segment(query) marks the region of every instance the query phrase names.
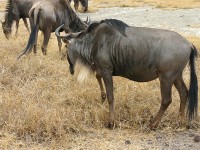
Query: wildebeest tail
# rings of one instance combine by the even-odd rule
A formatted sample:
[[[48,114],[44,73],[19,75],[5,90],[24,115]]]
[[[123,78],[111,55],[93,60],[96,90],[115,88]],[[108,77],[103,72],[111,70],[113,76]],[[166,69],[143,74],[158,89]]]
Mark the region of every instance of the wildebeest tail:
[[[197,50],[194,45],[191,49],[192,50],[190,56],[190,63],[189,61],[190,69],[190,80],[189,95],[189,99],[188,106],[187,115],[190,121],[195,117],[197,116],[198,104],[198,84],[197,77],[195,69],[195,58],[197,55]]]
[[[34,24],[32,28],[31,29],[31,34],[30,34],[28,42],[26,47],[17,58],[18,59],[22,58],[20,57],[31,52],[32,49],[35,44],[36,38],[38,37],[36,37],[38,30],[39,26],[38,28],[39,13],[40,9],[39,11],[33,11],[36,9],[34,9],[30,11],[30,16],[34,23],[32,24]]]

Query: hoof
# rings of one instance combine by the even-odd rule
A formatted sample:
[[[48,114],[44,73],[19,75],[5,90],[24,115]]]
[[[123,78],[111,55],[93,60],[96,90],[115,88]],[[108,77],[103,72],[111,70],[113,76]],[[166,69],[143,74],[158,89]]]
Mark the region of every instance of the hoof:
[[[154,131],[157,129],[158,125],[157,123],[153,124],[151,124],[150,123],[149,128]]]
[[[110,123],[110,121],[108,124],[108,128],[112,130],[114,129],[114,122]]]
[[[106,99],[106,95],[107,94],[103,93],[101,95],[102,98],[101,102],[104,103]]]

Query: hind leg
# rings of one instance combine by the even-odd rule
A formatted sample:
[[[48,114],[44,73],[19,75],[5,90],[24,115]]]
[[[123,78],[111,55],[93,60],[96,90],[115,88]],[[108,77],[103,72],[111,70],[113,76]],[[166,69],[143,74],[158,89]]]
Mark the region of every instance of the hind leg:
[[[161,93],[161,97],[162,99],[160,108],[156,116],[152,122],[150,124],[150,128],[153,129],[157,127],[164,113],[172,101],[171,96],[171,92],[172,86],[174,82],[171,78],[166,75],[160,75],[159,77],[160,83]]]
[[[35,55],[37,52],[37,43],[38,33],[39,29],[37,29],[35,39],[35,43],[33,45],[33,51]],[[34,30],[34,24],[32,19],[30,16],[29,22],[30,20],[31,32]]]
[[[35,55],[37,52],[37,44],[38,32],[39,30],[36,31],[36,36],[34,46],[33,50]]]
[[[22,18],[24,22],[24,24],[27,29],[30,35],[30,29],[29,31],[28,23],[26,19],[27,18]]]
[[[180,98],[180,107],[179,112],[181,117],[184,117],[185,115],[185,107],[187,102],[188,94],[188,90],[184,82],[182,77],[181,77],[177,79],[176,79],[174,84],[176,88],[178,91]]]
[[[74,7],[77,12],[78,10],[79,4],[79,0],[74,0]]]
[[[16,30],[15,35],[17,38],[18,33],[19,23],[19,19],[17,19],[16,22]]]
[[[42,51],[43,55],[46,55],[47,51],[47,46],[50,38],[51,32],[50,30],[49,32],[47,31],[45,32],[44,33],[44,38],[42,47]]]
[[[58,44],[59,50],[60,56],[61,54],[62,43],[61,38],[57,37]]]

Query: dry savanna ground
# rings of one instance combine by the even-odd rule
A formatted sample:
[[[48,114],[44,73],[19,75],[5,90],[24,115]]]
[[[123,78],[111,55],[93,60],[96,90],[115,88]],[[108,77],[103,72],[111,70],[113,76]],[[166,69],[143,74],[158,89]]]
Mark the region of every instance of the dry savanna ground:
[[[120,0],[90,0],[89,2],[91,3],[93,7],[89,9],[108,7],[117,7],[115,6],[122,7],[132,7],[146,5],[150,5],[159,8],[175,9],[178,8],[193,8],[200,7],[200,1],[198,0],[164,0],[122,0],[124,1]]]
[[[11,40],[6,40],[0,28],[0,149],[71,149],[77,149],[73,146],[81,145],[78,140],[87,141],[87,135],[93,135],[92,138],[98,138],[98,133],[109,139],[110,134],[122,138],[124,134],[132,133],[130,136],[135,134],[139,137],[151,136],[156,131],[149,131],[148,125],[150,118],[156,114],[160,105],[160,90],[158,80],[146,83],[141,83],[133,82],[123,78],[118,77],[114,77],[114,84],[116,124],[115,129],[112,131],[106,129],[108,117],[108,103],[101,104],[100,90],[96,80],[92,78],[82,84],[77,83],[74,78],[70,74],[68,68],[68,64],[66,60],[61,60],[58,50],[56,39],[53,33],[48,46],[47,56],[43,56],[40,50],[42,35],[39,36],[38,52],[36,56],[31,54],[17,61],[16,57],[25,46],[28,38],[28,33],[21,21],[20,25],[18,37],[12,36]],[[177,91],[173,87],[173,101],[163,117],[157,131],[164,130],[172,134],[177,131],[185,131],[186,121],[182,121],[178,118],[179,98]],[[194,7],[200,7],[200,2],[197,0],[180,0],[174,1],[170,0],[167,4],[164,0],[126,0],[124,1],[118,1],[118,6],[135,6],[135,3],[153,5],[157,7],[183,8]],[[100,4],[104,7],[112,7],[117,5],[111,0],[108,2],[105,0],[91,0],[92,5]],[[200,37],[186,37],[200,50]],[[200,130],[199,117],[191,123],[192,130]],[[184,78],[187,84],[189,83],[189,67],[187,66],[184,72]],[[90,143],[98,145],[97,149],[107,149],[104,145],[109,143],[102,139],[103,143]],[[197,58],[196,65],[197,76],[199,76],[200,72],[200,62]],[[134,149],[141,149],[140,146]],[[1,8],[5,6],[1,3]],[[64,45],[62,51],[65,52]]]

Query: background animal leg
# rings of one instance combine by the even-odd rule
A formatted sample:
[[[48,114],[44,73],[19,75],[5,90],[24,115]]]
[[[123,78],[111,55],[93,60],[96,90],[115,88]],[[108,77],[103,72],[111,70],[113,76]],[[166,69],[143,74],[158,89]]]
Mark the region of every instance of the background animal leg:
[[[15,35],[17,38],[18,33],[19,23],[19,19],[17,19],[16,22],[16,30]]]
[[[157,128],[158,125],[164,113],[172,101],[171,96],[171,90],[173,83],[174,82],[170,81],[170,78],[166,78],[162,76],[159,77],[160,81],[161,91],[161,95],[162,99],[160,108],[156,116],[152,122],[150,124],[150,128],[153,129]]]
[[[104,72],[102,75],[106,90],[107,97],[109,105],[109,121],[108,128],[112,128],[111,129],[114,127],[114,102],[113,87],[113,81],[111,73],[107,72]]]
[[[101,76],[97,74],[96,73],[96,78],[99,84],[101,93],[102,100],[102,104],[106,99],[106,93],[105,93],[103,85]]]
[[[177,79],[176,79],[174,84],[176,88],[178,91],[180,98],[180,107],[179,111],[180,115],[182,118],[185,117],[185,107],[187,102],[188,96],[188,91],[186,86],[184,82],[182,77]]]
[[[74,7],[77,12],[78,10],[79,4],[79,0],[74,0]]]
[[[44,38],[42,47],[42,51],[43,55],[46,55],[46,51],[48,50],[46,50],[47,48],[47,47],[51,33],[52,32],[44,32]]]
[[[61,38],[57,37],[58,44],[59,50],[60,56],[61,54],[62,43]]]
[[[24,24],[27,29],[30,35],[30,30],[28,26],[28,22],[27,22],[26,18],[22,18],[24,22]]]
[[[37,52],[37,44],[38,32],[39,30],[36,31],[36,36],[34,45],[34,49],[33,50],[35,55]]]

